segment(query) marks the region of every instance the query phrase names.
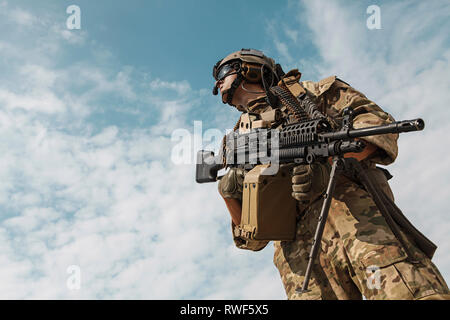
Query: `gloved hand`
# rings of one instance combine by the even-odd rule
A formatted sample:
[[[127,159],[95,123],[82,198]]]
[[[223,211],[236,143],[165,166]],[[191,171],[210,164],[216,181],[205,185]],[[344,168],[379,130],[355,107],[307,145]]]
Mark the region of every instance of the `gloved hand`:
[[[220,180],[218,184],[218,188],[219,192],[224,199],[231,198],[242,200],[243,185],[245,170],[238,168],[231,168]]]
[[[293,168],[292,187],[292,197],[304,204],[310,204],[315,200],[326,190],[328,183],[331,170],[331,166],[327,163],[323,164],[319,163],[315,163],[311,164],[305,164],[299,165]]]

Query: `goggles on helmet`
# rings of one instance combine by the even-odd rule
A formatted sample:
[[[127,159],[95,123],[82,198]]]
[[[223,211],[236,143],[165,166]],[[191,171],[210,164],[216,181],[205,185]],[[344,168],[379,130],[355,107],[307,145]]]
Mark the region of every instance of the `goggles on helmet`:
[[[215,72],[214,73],[214,78],[218,81],[224,80],[223,79],[227,76],[236,73],[238,73],[238,71],[236,68],[235,64],[225,64],[218,70]],[[236,71],[233,73],[231,72]]]

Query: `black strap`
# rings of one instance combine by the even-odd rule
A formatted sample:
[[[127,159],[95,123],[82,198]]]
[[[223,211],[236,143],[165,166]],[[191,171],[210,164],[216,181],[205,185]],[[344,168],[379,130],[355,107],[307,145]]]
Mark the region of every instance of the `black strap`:
[[[237,77],[236,78],[233,82],[230,87],[231,88],[227,90],[227,99],[226,103],[230,105],[232,105],[232,99],[235,92],[238,87],[243,80],[243,76],[239,73],[237,73]]]

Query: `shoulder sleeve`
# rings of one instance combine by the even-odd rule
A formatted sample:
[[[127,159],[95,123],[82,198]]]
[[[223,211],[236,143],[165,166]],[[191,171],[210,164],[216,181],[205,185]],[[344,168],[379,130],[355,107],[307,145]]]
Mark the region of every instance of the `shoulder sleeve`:
[[[347,107],[352,107],[357,115],[354,120],[354,128],[362,128],[387,124],[395,121],[393,117],[388,113],[384,111],[377,105],[360,92],[341,80],[335,77],[330,85],[332,77],[319,81],[318,85],[320,94],[323,96],[323,102],[326,107],[326,113],[333,117],[342,115],[343,110]],[[373,162],[385,165],[394,162],[398,154],[398,147],[397,142],[398,138],[398,134],[383,134],[385,135],[369,136],[362,139],[377,146],[378,150],[370,160]],[[322,81],[322,89],[320,85]]]
[[[336,76],[330,76],[330,77],[323,79],[318,82],[308,81],[302,81],[302,86],[309,92],[318,97],[328,90],[333,84],[336,80]]]

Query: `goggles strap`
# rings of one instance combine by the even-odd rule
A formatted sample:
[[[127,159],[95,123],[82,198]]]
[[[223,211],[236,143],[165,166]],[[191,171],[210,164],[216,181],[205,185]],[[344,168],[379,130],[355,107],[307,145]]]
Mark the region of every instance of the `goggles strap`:
[[[237,77],[236,78],[233,82],[230,87],[231,88],[227,90],[227,99],[226,103],[230,105],[232,105],[232,99],[236,89],[238,88],[241,83],[243,79],[243,76],[240,74],[242,73],[237,73]]]

